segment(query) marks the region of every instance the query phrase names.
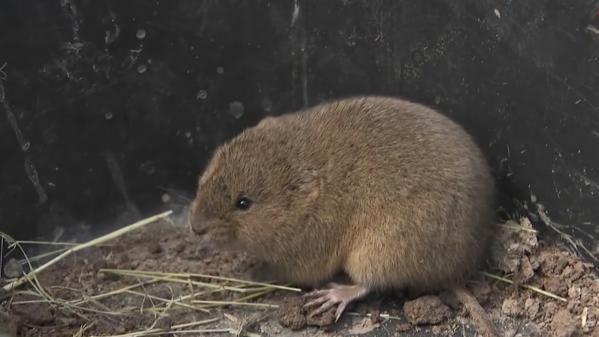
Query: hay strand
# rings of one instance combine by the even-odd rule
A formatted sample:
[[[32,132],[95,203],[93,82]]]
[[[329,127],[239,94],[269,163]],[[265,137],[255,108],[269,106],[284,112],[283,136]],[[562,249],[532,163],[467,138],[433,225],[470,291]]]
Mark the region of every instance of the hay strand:
[[[520,287],[527,289],[545,296],[564,302],[567,302],[567,299],[564,298],[547,291],[546,291],[534,286],[523,284],[519,284]],[[485,272],[481,272],[481,274],[492,279],[503,282],[509,284],[514,284],[514,282],[506,278],[500,276]]]
[[[255,307],[272,308],[276,308],[280,307],[278,305],[262,303],[252,303],[233,301],[227,301],[205,300],[193,300],[192,303],[201,304],[213,304],[223,306],[250,306]]]
[[[146,277],[153,276],[158,278],[161,277],[185,279],[196,278],[203,278],[222,281],[227,281],[244,284],[264,287],[296,292],[301,292],[301,289],[292,287],[259,282],[245,280],[227,277],[209,275],[205,274],[191,273],[168,273],[149,271],[128,270],[118,269],[102,269],[99,271],[117,274],[126,274],[130,276],[141,276]],[[244,290],[239,292],[247,292],[246,289],[237,288],[237,291]]]
[[[152,216],[120,229],[90,241],[72,247],[41,266],[32,270],[27,274],[16,280],[6,285],[2,289],[5,291],[9,291],[14,289],[25,283],[39,273],[57,263],[63,259],[76,252],[100,244],[118,237],[124,234],[161,219],[168,216],[173,212],[169,210],[160,214]]]
[[[212,318],[206,320],[186,323],[182,324],[174,325],[169,329],[160,329],[156,328],[122,334],[117,335],[105,336],[108,337],[137,337],[157,335],[166,334],[173,334],[177,332],[182,333],[193,331],[191,330],[178,330],[181,329],[195,327],[208,324],[213,323],[219,320],[219,318]],[[229,332],[229,329],[219,329],[220,330],[215,332]],[[214,332],[215,329],[207,329],[202,331]],[[94,337],[100,337],[98,336],[91,336]],[[193,330],[194,331],[200,331],[198,330]]]

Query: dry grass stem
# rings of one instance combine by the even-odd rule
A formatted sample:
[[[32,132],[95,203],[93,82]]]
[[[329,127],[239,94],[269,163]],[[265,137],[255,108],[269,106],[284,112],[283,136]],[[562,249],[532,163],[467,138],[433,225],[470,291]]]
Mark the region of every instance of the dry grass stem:
[[[563,302],[567,302],[567,299],[546,291],[534,286],[524,284],[520,284],[519,286],[526,289],[530,290],[543,295]],[[506,278],[485,272],[481,272],[484,276],[509,284],[514,284],[514,282]]]
[[[258,309],[276,309],[279,305],[264,303],[249,303],[254,299],[279,290],[301,292],[299,288],[262,282],[249,281],[235,278],[193,273],[175,273],[118,269],[101,269],[97,272],[112,274],[133,279],[131,284],[120,284],[117,289],[105,290],[101,293],[89,294],[85,290],[68,286],[56,285],[45,288],[38,278],[39,273],[50,269],[69,256],[86,248],[96,247],[141,227],[169,216],[173,212],[169,211],[142,220],[113,232],[81,244],[62,242],[28,241],[17,241],[0,232],[3,244],[7,243],[10,249],[19,251],[24,258],[21,263],[29,267],[29,272],[5,285],[2,289],[9,292],[11,296],[24,296],[15,301],[11,300],[11,305],[21,305],[37,303],[45,303],[59,310],[76,315],[87,322],[74,331],[73,337],[82,337],[98,327],[93,318],[98,314],[109,320],[140,314],[149,315],[154,321],[143,330],[112,336],[113,337],[138,337],[164,335],[202,335],[214,333],[224,333],[240,336],[260,336],[243,330],[243,323],[237,328],[226,328],[210,325],[201,330],[199,326],[217,322],[219,318],[176,325],[166,328],[155,328],[161,317],[170,316],[172,312],[181,310],[211,313],[207,308],[220,307],[252,307]],[[22,245],[58,245],[58,249],[29,258]],[[159,286],[166,286],[170,291],[170,296],[153,292]],[[31,260],[40,260],[48,257],[49,261],[34,269]],[[27,282],[29,289],[19,290],[16,288]],[[137,300],[136,304],[128,305],[128,298]],[[111,298],[117,296],[127,297],[127,301]],[[120,303],[116,308],[113,303]]]
[[[204,274],[192,273],[168,273],[148,271],[138,271],[115,269],[101,269],[101,271],[115,273],[122,272],[137,276],[143,275],[150,276],[165,276],[173,278],[182,278],[186,279],[193,278],[204,278],[214,280],[227,281],[244,284],[265,287],[297,292],[303,291],[299,288],[298,288],[259,282],[250,281],[227,277],[216,276]],[[242,292],[246,291],[244,288]]]
[[[50,251],[42,254],[30,257],[29,260],[31,262],[37,261],[47,257],[50,256],[62,253],[68,250],[70,248],[66,247],[68,248],[63,248],[55,250]],[[26,262],[24,259],[17,262],[21,264],[21,265],[25,263]]]
[[[15,244],[28,245],[48,245],[67,246],[75,246],[80,245],[80,243],[64,242],[41,241],[26,240],[19,240],[15,241]]]
[[[138,287],[151,284],[157,282],[156,280],[148,280],[150,281],[141,282],[121,288],[117,289],[104,293],[91,296],[81,299],[76,300],[71,304],[77,305],[81,305],[86,303],[92,300],[97,300],[124,293],[129,290],[134,289]]]
[[[226,306],[250,306],[257,307],[272,308],[276,308],[280,307],[278,305],[262,303],[249,303],[245,302],[229,301],[222,301],[202,300],[193,300],[192,303],[203,304],[212,304]]]
[[[90,322],[92,323],[87,323],[83,324],[80,328],[73,336],[74,337],[83,337],[85,332],[91,328],[97,323],[95,322]]]
[[[151,298],[149,299],[160,301],[169,304],[171,304],[195,310],[203,311],[204,312],[209,313],[209,311],[205,309],[198,307],[179,301],[172,299],[167,299],[152,295],[145,293],[135,291],[131,290],[127,290],[126,293],[128,293],[144,297]]]
[[[192,281],[192,280],[169,276],[172,274],[166,273],[155,273],[157,274],[166,275],[164,276],[156,276],[153,274],[149,274],[144,272],[140,272],[132,270],[106,269],[100,269],[100,272],[107,273],[111,273],[116,275],[136,277],[143,278],[149,278],[153,280],[165,281],[169,282],[189,284],[190,283],[194,285],[204,287],[218,289],[228,290],[236,292],[246,293],[248,291],[246,289],[216,284],[197,281]]]
[[[5,291],[9,291],[25,283],[33,277],[44,270],[57,263],[66,257],[78,251],[95,246],[118,237],[128,232],[132,231],[148,224],[169,216],[173,211],[168,211],[157,215],[152,216],[120,229],[85,243],[74,246],[46,263],[39,267],[31,270],[30,272],[17,280],[6,285],[2,289]]]
[[[117,335],[105,336],[106,337],[137,337],[157,335],[172,333],[179,331],[184,332],[192,330],[180,330],[181,329],[195,327],[212,323],[217,322],[220,318],[213,318],[205,320],[175,325],[174,325],[169,329],[150,329],[139,331],[122,334]],[[223,330],[218,332],[228,332],[230,329],[218,329]],[[206,329],[201,331],[216,330],[214,329]],[[99,337],[98,335],[93,337]],[[198,330],[193,330],[194,331],[200,331]]]
[[[246,301],[260,297],[267,294],[275,291],[277,289],[265,289],[265,290],[257,292],[253,294],[247,295],[243,297],[237,299],[235,300],[239,302]]]

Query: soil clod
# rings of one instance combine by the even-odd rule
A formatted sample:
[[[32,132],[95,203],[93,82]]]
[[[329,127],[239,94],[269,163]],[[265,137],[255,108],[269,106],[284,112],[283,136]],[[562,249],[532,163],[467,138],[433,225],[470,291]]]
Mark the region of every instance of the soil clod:
[[[442,302],[439,297],[430,295],[428,295],[406,302],[403,307],[404,313],[409,322],[413,325],[432,325],[440,323],[450,316],[450,308]]]

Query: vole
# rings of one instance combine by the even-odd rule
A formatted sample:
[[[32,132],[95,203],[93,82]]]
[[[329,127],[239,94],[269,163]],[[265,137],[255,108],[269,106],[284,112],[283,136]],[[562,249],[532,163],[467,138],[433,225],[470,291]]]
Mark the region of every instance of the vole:
[[[370,293],[394,288],[428,292],[456,286],[476,269],[486,248],[494,220],[495,186],[486,159],[470,135],[454,121],[431,108],[398,98],[368,96],[347,98],[328,102],[293,113],[275,117],[268,117],[218,148],[200,178],[196,197],[190,206],[190,225],[195,232],[205,234],[215,245],[245,250],[273,267],[281,279],[300,285],[317,286],[339,272],[345,272],[354,283],[349,285],[333,284],[330,288],[309,293],[313,298],[307,306],[318,306],[311,314],[318,314],[336,305],[336,318],[341,315],[349,303]]]

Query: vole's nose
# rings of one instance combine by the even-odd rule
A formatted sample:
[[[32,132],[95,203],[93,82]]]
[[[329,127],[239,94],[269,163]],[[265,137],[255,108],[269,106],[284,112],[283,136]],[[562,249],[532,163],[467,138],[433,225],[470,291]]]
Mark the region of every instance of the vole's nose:
[[[191,224],[191,228],[193,232],[199,235],[202,235],[206,233],[207,227],[205,226],[205,222],[201,221],[192,221]]]
[[[199,235],[205,234],[206,230],[206,222],[201,220],[201,217],[197,215],[196,207],[196,203],[197,202],[193,201],[190,206],[189,212],[188,215],[188,224],[193,232]]]

